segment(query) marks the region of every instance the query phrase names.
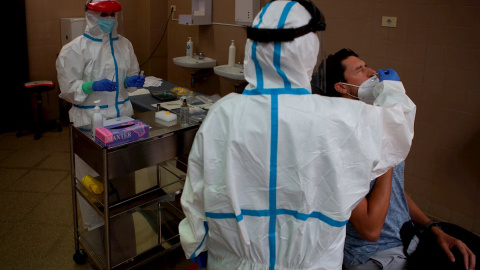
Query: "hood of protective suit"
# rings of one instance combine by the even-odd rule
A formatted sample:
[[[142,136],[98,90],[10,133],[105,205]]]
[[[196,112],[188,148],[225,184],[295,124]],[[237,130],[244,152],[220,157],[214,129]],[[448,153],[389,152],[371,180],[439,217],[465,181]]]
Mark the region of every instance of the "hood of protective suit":
[[[248,90],[253,89],[292,88],[304,88],[311,92],[310,80],[317,60],[317,56],[319,49],[319,41],[317,35],[312,32],[295,39],[289,42],[271,42],[265,43],[253,41],[248,39],[246,45],[244,64],[245,80],[250,84],[244,89]],[[268,29],[278,29],[297,28],[308,24],[312,17],[308,11],[301,5],[297,3],[292,6],[290,10],[285,6],[291,1],[277,1],[268,3],[256,17],[253,23],[253,28]]]
[[[99,26],[98,24],[98,20],[100,17],[101,12],[98,12],[90,10],[86,10],[86,15],[85,13],[86,21],[87,26],[86,24],[85,34],[86,34],[94,38],[101,38],[106,35],[108,36],[109,34],[104,32]],[[119,23],[118,18],[118,14],[119,16],[120,12],[117,12],[115,18],[115,25],[111,33],[113,38],[118,36],[118,31],[117,31]],[[92,3],[106,1],[104,0],[93,0]]]

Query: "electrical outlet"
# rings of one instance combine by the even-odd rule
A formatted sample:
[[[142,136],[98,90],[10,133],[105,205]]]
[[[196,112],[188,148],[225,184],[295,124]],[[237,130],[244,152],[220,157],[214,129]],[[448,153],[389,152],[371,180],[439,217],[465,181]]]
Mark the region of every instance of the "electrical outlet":
[[[396,27],[397,23],[397,17],[386,16],[382,16],[382,26],[387,27]]]
[[[176,12],[176,5],[171,5],[171,11]]]

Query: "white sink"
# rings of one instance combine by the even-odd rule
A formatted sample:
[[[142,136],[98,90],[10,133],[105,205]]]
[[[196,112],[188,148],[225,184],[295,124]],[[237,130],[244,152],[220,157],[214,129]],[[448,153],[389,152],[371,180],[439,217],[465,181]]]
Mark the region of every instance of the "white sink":
[[[181,67],[189,69],[196,70],[215,67],[216,65],[216,60],[213,59],[208,57],[204,57],[203,59],[198,59],[198,56],[192,57],[190,58],[186,56],[181,56],[183,57],[179,57],[173,58],[174,65],[175,64]]]
[[[244,71],[243,67],[239,65],[231,66],[226,65],[223,65],[219,66],[215,66],[214,69],[214,73],[220,76],[231,80],[235,83],[240,83],[244,81],[245,81],[244,72]]]

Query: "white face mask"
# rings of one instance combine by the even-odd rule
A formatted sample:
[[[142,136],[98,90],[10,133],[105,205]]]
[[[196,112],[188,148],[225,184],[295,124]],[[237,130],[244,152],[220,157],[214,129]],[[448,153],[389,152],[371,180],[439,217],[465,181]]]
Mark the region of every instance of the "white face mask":
[[[379,80],[377,76],[372,76],[372,77],[363,82],[360,86],[358,86],[346,83],[340,83],[347,85],[360,88],[358,90],[358,97],[352,95],[347,93],[347,95],[357,98],[362,101],[368,104],[372,105],[376,98],[373,94],[373,90],[375,87],[379,82]]]

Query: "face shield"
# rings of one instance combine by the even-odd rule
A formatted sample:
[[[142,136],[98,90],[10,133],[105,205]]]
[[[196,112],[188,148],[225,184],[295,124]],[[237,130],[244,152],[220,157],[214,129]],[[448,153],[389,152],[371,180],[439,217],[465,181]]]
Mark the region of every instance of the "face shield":
[[[123,17],[122,8],[121,4],[114,0],[90,0],[85,4],[85,8],[87,19],[87,23],[91,24],[89,28],[93,28],[97,27],[105,33],[112,33],[115,37],[116,33],[123,34]]]
[[[309,33],[316,33],[319,41],[319,50],[317,56],[317,63],[314,68],[311,80],[312,93],[317,93],[324,92],[326,88],[325,60],[326,56],[325,51],[323,34],[326,27],[325,19],[321,11],[309,0],[293,0],[305,8],[311,16],[311,18],[308,24],[294,28],[272,29],[249,27],[247,29],[247,38],[260,43],[277,42],[288,42],[305,35]],[[274,2],[275,0],[270,1]]]

